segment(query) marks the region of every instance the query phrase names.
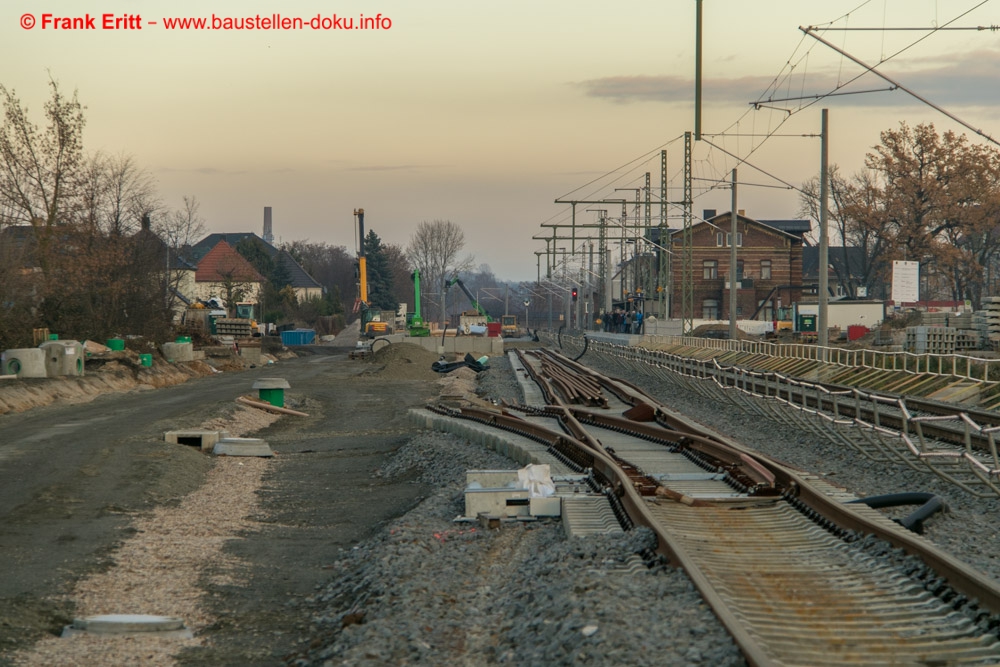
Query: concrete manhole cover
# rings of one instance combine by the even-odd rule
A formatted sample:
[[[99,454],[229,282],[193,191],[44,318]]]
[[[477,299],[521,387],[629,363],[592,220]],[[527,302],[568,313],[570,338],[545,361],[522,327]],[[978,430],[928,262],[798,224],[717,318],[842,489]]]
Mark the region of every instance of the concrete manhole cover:
[[[168,637],[189,638],[193,637],[192,632],[186,628],[182,619],[175,617],[133,614],[109,614],[91,616],[74,619],[73,623],[65,627],[62,636],[69,637],[83,633],[112,635],[121,634],[155,633],[159,637]]]

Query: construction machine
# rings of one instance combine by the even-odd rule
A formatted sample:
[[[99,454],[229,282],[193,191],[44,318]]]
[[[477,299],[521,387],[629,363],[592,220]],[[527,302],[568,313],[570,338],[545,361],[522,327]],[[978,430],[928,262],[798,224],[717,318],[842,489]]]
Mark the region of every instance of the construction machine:
[[[464,284],[460,278],[457,275],[448,281],[447,285],[449,288],[453,285],[457,284],[462,290],[468,298],[475,309],[485,320],[488,323],[493,321],[493,320],[479,303],[470,291]]]
[[[420,273],[417,268],[411,275],[414,285],[415,308],[412,316],[408,318],[408,332],[411,337],[426,337],[430,335],[430,329],[424,323],[421,317]]]
[[[353,312],[361,315],[360,330],[362,336],[372,337],[388,332],[387,323],[381,321],[381,311],[372,309],[368,302],[367,268],[365,251],[364,212],[363,208],[354,209],[359,236],[358,267],[359,295],[354,304]]]
[[[501,318],[501,335],[505,337],[514,337],[518,334],[517,321],[517,317],[514,315],[503,315]]]

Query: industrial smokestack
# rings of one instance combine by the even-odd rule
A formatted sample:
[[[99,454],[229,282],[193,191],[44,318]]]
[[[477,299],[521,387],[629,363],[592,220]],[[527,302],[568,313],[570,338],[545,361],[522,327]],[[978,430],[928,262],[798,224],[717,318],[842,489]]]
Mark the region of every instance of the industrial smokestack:
[[[273,243],[272,216],[272,209],[269,205],[264,208],[263,237],[264,241],[270,244]]]

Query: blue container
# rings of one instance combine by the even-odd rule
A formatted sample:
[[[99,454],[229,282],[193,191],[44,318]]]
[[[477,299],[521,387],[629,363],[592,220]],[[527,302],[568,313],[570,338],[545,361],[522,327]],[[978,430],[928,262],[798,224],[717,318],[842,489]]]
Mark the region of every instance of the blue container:
[[[295,329],[281,332],[281,338],[283,346],[290,346],[307,345],[313,343],[315,336],[315,330],[309,329]]]

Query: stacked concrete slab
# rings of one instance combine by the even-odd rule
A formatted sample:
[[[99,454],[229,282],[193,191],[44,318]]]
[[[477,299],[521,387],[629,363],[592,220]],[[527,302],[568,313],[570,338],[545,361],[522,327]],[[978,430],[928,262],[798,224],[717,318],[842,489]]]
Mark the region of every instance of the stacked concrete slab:
[[[997,346],[1000,342],[1000,296],[990,296],[983,299],[984,302],[986,327],[988,339],[992,346]]]
[[[906,351],[914,353],[923,354],[927,353],[934,354],[954,354],[956,349],[957,329],[953,327],[919,326],[906,328]]]

